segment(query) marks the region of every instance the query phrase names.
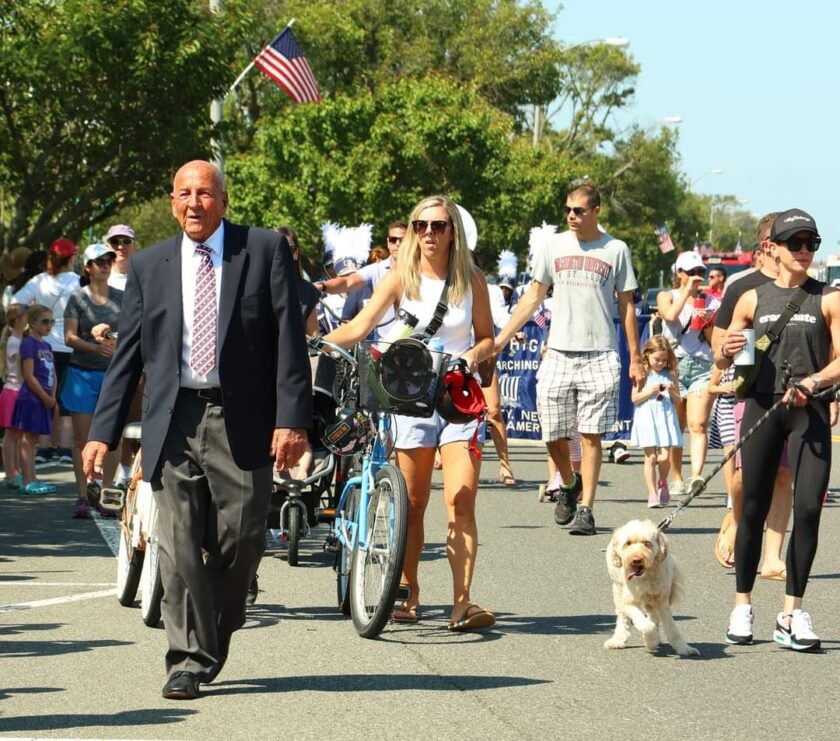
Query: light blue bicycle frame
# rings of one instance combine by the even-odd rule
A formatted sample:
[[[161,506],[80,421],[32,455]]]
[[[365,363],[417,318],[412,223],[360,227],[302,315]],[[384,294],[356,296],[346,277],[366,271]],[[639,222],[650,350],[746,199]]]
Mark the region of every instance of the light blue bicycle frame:
[[[389,414],[380,412],[367,412],[371,419],[376,419],[376,434],[371,448],[362,459],[362,471],[346,481],[336,511],[337,515],[334,521],[334,534],[341,543],[352,554],[358,537],[360,550],[368,551],[368,509],[370,494],[373,489],[375,477],[379,470],[388,464],[387,455],[387,444],[390,438],[391,418]],[[344,508],[349,493],[354,486],[359,488],[360,493],[355,520],[346,518],[344,514]],[[388,524],[393,528],[393,520]]]

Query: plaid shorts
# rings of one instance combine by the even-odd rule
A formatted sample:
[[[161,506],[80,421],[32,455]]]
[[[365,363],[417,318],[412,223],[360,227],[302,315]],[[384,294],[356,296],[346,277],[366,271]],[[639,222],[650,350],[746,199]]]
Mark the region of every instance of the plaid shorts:
[[[611,431],[616,421],[621,363],[617,352],[611,350],[581,352],[559,351],[549,348],[537,374],[537,406],[542,432],[542,440],[546,442],[569,437],[575,430],[589,434],[601,434]]]

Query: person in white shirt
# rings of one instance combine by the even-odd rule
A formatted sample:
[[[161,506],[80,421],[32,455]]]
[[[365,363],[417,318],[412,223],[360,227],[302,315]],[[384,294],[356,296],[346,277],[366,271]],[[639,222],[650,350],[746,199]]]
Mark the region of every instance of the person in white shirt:
[[[119,224],[111,226],[105,236],[105,242],[114,249],[117,256],[108,281],[109,286],[118,290],[125,290],[128,274],[129,263],[136,249],[136,238],[134,230],[129,225]]]
[[[116,257],[107,282],[108,286],[121,291],[125,291],[128,275],[129,264],[136,249],[136,236],[132,227],[124,224],[118,224],[110,227],[105,236],[105,242],[114,250]],[[131,470],[133,459],[133,450],[129,441],[123,440],[120,449],[120,460],[115,482],[119,488],[127,488],[131,475]],[[140,421],[140,401],[139,394],[132,404],[128,419],[128,423]],[[138,393],[142,395],[142,385]]]
[[[80,279],[73,269],[78,250],[76,244],[69,238],[58,238],[51,244],[47,258],[47,269],[33,278],[12,297],[12,302],[25,305],[38,304],[45,306],[51,311],[55,321],[51,332],[45,339],[53,352],[59,389],[69,363],[72,351],[64,342],[64,313],[70,297],[80,286]],[[51,447],[38,448],[35,458],[36,463],[55,462],[73,464],[71,448],[72,432],[70,424],[69,412],[60,405],[55,406],[51,438],[48,442]]]

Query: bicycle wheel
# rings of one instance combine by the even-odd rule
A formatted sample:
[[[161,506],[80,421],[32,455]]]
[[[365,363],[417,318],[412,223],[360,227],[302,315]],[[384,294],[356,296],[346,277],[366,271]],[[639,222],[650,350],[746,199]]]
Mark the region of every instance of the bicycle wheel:
[[[368,507],[367,538],[367,548],[363,550],[360,546],[361,538],[357,539],[354,550],[350,581],[351,612],[357,632],[364,638],[375,638],[383,629],[391,615],[402,571],[407,535],[407,511],[408,507],[406,485],[402,475],[393,465],[386,465],[377,472]]]
[[[290,566],[297,566],[299,562],[299,553],[302,525],[300,508],[291,503],[287,510],[287,559]]]
[[[134,516],[136,501],[136,486],[128,490],[124,507],[121,515],[119,547],[117,557],[117,578],[116,582],[118,603],[123,606],[128,607],[134,603],[140,581],[144,558],[144,552],[133,547],[131,529],[134,525]]]
[[[141,576],[141,614],[144,624],[150,627],[155,627],[159,624],[161,617],[161,602],[163,595],[163,588],[159,564],[159,548],[156,531],[157,519],[157,511],[154,507],[147,539],[145,560]]]
[[[338,606],[343,615],[347,616],[351,614],[349,591],[350,573],[352,562],[352,552],[348,544],[340,544],[340,549],[336,558],[337,594]],[[359,488],[355,486],[348,492],[344,508],[344,520],[348,523],[348,527],[354,527],[359,497]]]

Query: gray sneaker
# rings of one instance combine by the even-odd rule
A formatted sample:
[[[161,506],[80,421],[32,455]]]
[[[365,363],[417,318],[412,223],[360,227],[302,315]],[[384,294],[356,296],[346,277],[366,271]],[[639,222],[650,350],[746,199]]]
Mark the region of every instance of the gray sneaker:
[[[672,481],[669,486],[668,489],[671,499],[676,499],[681,497],[687,493],[686,483],[683,481],[675,482],[677,481]]]
[[[571,525],[568,530],[570,535],[596,535],[596,530],[594,518],[591,508],[580,506],[574,515]]]

